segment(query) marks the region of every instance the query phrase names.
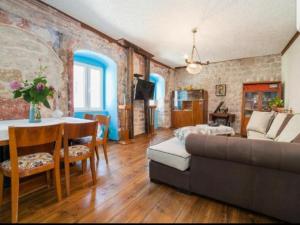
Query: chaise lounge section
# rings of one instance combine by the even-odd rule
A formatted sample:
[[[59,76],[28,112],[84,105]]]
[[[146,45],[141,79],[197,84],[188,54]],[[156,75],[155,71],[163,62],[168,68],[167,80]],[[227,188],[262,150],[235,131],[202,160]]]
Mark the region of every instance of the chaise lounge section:
[[[189,167],[185,170],[180,170],[172,165],[168,165],[164,162],[155,160],[148,154],[150,161],[150,179],[155,182],[158,182],[170,185],[183,191],[192,193],[211,198],[289,222],[300,222],[300,161],[299,122],[300,115],[295,115],[285,127],[281,133],[277,132],[279,136],[273,140],[258,140],[234,137],[216,136],[210,136],[199,134],[189,134],[185,141],[185,148],[190,157],[190,162]],[[288,140],[284,142],[275,140]],[[293,139],[290,143],[286,142]]]

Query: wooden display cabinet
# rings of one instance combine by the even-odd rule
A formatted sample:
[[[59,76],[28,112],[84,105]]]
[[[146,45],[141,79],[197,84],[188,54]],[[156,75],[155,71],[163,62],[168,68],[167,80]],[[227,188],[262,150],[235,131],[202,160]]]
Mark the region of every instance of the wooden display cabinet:
[[[248,135],[246,129],[251,116],[254,111],[262,111],[267,112],[273,110],[269,106],[270,101],[274,98],[278,96],[278,97],[282,98],[282,83],[279,81],[272,81],[268,82],[264,82],[248,83],[243,84],[243,91],[241,115],[241,135],[245,137]]]
[[[186,126],[194,126],[198,124],[202,124],[207,123],[208,117],[208,103],[207,105],[208,96],[207,92],[203,90],[193,90],[189,91],[174,91],[172,94],[172,106],[171,104],[172,110],[172,128],[178,128]]]

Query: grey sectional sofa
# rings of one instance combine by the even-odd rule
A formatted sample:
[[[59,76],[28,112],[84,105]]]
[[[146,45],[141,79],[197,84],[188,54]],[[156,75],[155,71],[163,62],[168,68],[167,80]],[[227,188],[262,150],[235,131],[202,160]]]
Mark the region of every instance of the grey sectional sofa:
[[[282,143],[259,140],[249,140],[245,139],[220,136],[208,136],[197,134],[190,134],[186,140],[186,149],[191,155],[190,168],[185,171],[181,171],[154,161],[150,160],[150,177],[152,181],[164,183],[180,189],[184,191],[205,196],[273,217],[289,222],[300,222],[300,144],[296,143]]]

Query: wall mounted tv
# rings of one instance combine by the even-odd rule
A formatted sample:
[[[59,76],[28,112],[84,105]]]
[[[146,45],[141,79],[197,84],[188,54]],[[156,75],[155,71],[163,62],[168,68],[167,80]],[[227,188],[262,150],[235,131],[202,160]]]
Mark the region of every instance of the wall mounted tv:
[[[135,87],[134,98],[136,100],[148,100],[153,99],[154,95],[155,84],[151,82],[145,80],[139,79],[137,79],[137,83]]]

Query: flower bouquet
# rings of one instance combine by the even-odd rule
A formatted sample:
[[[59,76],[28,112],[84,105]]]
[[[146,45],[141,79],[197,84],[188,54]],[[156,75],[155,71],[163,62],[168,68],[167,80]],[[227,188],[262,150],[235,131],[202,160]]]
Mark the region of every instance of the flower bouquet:
[[[31,82],[27,81],[27,80],[22,82],[16,81],[14,81],[10,83],[10,87],[13,91],[14,99],[22,97],[26,102],[30,103],[29,121],[30,123],[34,123],[41,122],[41,114],[40,110],[41,104],[50,109],[51,108],[48,99],[49,97],[53,97],[55,91],[53,87],[51,86],[47,86],[47,80],[45,76],[43,75],[47,67],[40,66],[39,71],[36,78]]]

